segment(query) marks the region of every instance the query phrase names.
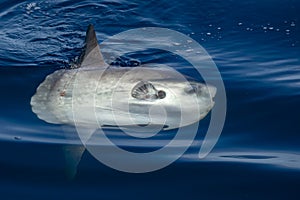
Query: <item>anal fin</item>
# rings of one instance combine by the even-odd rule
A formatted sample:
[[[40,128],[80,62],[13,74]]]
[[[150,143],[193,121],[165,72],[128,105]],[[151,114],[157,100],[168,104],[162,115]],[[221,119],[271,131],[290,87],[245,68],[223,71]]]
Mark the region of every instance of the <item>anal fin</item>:
[[[63,148],[66,164],[66,174],[69,179],[73,179],[76,175],[78,170],[78,166],[81,160],[85,150],[85,146],[84,146],[91,137],[96,130],[96,128],[82,127],[76,127],[76,129],[73,127],[67,126],[63,126],[63,131],[64,129],[66,139],[70,141],[71,142],[63,146]],[[78,136],[77,134],[79,134],[79,138]]]
[[[67,145],[63,147],[66,163],[66,174],[69,179],[73,179],[76,175],[77,173],[77,169],[83,154],[85,150],[85,147],[82,145]]]

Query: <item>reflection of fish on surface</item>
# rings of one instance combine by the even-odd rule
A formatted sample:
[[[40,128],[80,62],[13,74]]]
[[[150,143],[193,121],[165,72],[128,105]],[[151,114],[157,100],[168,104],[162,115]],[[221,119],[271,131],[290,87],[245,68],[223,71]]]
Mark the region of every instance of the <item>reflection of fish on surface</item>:
[[[66,69],[58,70],[46,78],[44,82],[40,84],[35,95],[31,98],[31,104],[33,112],[41,119],[49,123],[74,125],[84,127],[90,130],[82,141],[84,143],[90,138],[92,133],[100,126],[107,128],[139,126],[144,128],[154,126],[160,126],[164,130],[177,128],[195,123],[204,118],[214,105],[213,98],[216,93],[216,88],[195,81],[191,82],[187,81],[183,76],[171,68],[142,66],[133,68],[127,67],[117,67],[109,66],[104,60],[99,47],[94,29],[91,24],[87,31],[84,50],[76,67],[72,69]],[[74,164],[77,165],[83,152],[84,148],[82,148],[73,156]],[[161,108],[165,109],[166,113],[162,113]]]

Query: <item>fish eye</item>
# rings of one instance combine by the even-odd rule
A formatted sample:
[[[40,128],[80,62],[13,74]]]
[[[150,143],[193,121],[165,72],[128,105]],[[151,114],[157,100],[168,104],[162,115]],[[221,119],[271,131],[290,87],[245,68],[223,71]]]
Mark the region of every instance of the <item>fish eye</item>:
[[[166,95],[165,91],[161,90],[159,90],[157,94],[158,94],[158,98],[161,99],[165,98],[166,96]]]
[[[190,84],[188,88],[185,88],[185,92],[188,94],[191,94],[198,93],[200,90],[199,86],[195,84]]]

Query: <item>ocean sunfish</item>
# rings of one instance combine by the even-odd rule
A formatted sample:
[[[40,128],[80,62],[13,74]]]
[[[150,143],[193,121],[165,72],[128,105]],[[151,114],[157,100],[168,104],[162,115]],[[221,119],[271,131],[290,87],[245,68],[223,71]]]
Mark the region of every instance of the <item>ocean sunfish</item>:
[[[154,124],[160,124],[160,121],[164,121],[163,128],[165,130],[172,129],[192,124],[204,118],[212,108],[214,104],[213,99],[216,93],[216,88],[213,86],[194,81],[189,81],[172,70],[167,68],[151,66],[129,67],[120,67],[108,65],[104,60],[99,47],[93,26],[89,25],[86,35],[85,42],[85,46],[75,69],[60,69],[49,75],[46,78],[39,86],[36,92],[31,99],[31,104],[33,112],[41,119],[49,123],[56,124],[64,124],[75,125],[72,109],[74,108],[74,102],[78,102],[82,108],[87,108],[93,106],[97,119],[97,125],[94,120],[90,120],[90,113],[84,112],[90,109],[84,109],[80,116],[75,120],[77,125],[90,126],[100,125],[106,128],[113,127],[127,127],[131,125],[137,125],[144,126]],[[149,115],[149,108],[157,105],[172,113],[164,119],[153,119],[153,115]],[[185,119],[181,119],[180,112],[186,112],[191,114]],[[181,121],[180,125],[177,121]]]
[[[36,93],[32,96],[31,101],[32,110],[40,119],[53,124],[61,124],[88,127],[95,130],[100,127],[107,128],[121,128],[140,127],[140,130],[150,127],[161,127],[161,130],[169,130],[189,125],[199,121],[207,115],[214,105],[213,99],[216,94],[216,87],[195,81],[189,81],[182,75],[172,68],[143,65],[136,67],[124,67],[112,66],[106,63],[101,53],[96,36],[93,25],[89,25],[86,33],[85,46],[77,64],[70,69],[60,69],[49,75],[46,78],[38,87]],[[90,135],[88,134],[86,141]]]

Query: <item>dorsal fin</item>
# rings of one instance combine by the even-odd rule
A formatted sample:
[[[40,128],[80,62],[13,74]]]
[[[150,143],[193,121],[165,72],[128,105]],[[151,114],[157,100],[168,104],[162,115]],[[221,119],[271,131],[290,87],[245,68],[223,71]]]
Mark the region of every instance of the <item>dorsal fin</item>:
[[[85,46],[83,51],[80,57],[79,63],[80,65],[80,67],[103,67],[107,66],[100,51],[100,47],[99,47],[94,27],[91,23],[88,27],[86,34],[85,41]]]

